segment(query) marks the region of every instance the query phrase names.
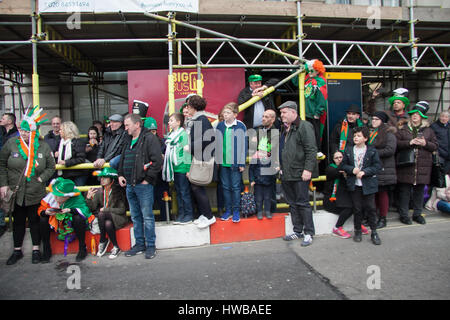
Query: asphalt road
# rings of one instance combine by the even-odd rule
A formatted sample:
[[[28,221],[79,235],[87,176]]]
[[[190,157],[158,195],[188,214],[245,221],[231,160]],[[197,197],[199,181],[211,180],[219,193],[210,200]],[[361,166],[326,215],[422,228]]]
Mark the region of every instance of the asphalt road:
[[[257,300],[261,302],[273,300],[306,300],[381,299],[385,300],[400,299],[450,299],[450,215],[434,214],[427,217],[427,224],[406,226],[399,223],[396,217],[389,219],[388,227],[379,231],[382,242],[381,246],[372,245],[369,236],[364,236],[362,243],[356,243],[349,239],[342,239],[329,235],[315,236],[313,246],[302,248],[299,241],[286,242],[281,239],[276,239],[179,249],[158,250],[156,258],[147,261],[143,255],[128,258],[121,254],[116,260],[91,256],[80,263],[75,263],[75,255],[53,256],[50,264],[31,265],[31,245],[28,231],[24,247],[25,257],[14,266],[7,266],[6,261],[12,251],[12,234],[6,233],[0,240],[0,300],[28,299],[87,300],[194,300],[200,301],[213,300]]]

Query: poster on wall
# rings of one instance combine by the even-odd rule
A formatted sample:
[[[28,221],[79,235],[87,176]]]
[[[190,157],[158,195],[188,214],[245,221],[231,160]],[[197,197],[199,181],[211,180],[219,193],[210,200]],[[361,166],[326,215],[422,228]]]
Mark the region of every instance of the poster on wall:
[[[128,88],[129,112],[132,112],[133,101],[137,100],[145,102],[149,105],[147,115],[156,119],[158,126],[158,135],[166,134],[167,130],[168,112],[169,107],[168,98],[168,70],[138,70],[136,71],[128,71]],[[203,96],[207,102],[206,112],[211,121],[216,120],[218,114],[224,105],[230,102],[236,102],[240,91],[245,87],[245,69],[241,68],[213,68],[202,70],[201,74],[203,90]],[[196,70],[190,69],[178,69],[173,72],[174,77],[175,95],[175,111],[179,110],[188,95],[192,93],[196,94],[197,90],[197,74]],[[238,118],[242,119],[241,113]]]
[[[77,12],[81,13],[85,12],[96,13],[119,12],[127,13],[128,12],[136,13],[169,11],[186,12],[198,13],[199,9],[198,0],[111,0],[107,1],[103,0],[80,0],[76,1],[70,0],[39,0],[39,13],[72,12]]]

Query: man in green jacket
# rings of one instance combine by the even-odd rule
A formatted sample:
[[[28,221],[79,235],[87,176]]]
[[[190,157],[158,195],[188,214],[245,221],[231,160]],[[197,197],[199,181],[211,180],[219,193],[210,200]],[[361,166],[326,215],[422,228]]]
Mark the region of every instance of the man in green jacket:
[[[306,246],[312,244],[312,238],[315,232],[312,214],[312,209],[309,203],[309,196],[308,189],[311,178],[318,176],[318,170],[316,157],[317,149],[313,126],[309,122],[301,120],[298,114],[298,108],[296,103],[292,101],[288,101],[279,106],[282,121],[284,125],[281,132],[281,139],[280,143],[281,151],[281,178],[283,191],[287,202],[289,204],[294,233],[283,237],[287,241],[303,238],[301,245]]]

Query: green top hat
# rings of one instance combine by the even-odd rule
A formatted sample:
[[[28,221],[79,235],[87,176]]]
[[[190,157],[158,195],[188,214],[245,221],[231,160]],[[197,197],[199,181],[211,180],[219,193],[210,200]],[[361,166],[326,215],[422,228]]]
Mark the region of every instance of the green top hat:
[[[94,176],[112,178],[118,178],[118,174],[116,169],[110,167],[106,167],[101,170],[103,171],[94,171],[93,174]]]
[[[255,75],[250,75],[248,78],[248,82],[253,82],[262,81],[262,76],[257,74],[253,74]]]
[[[399,88],[394,90],[393,91],[393,96],[388,99],[389,102],[391,106],[392,106],[395,100],[399,100],[403,102],[405,104],[405,108],[407,108],[409,106],[410,102],[407,96],[409,92],[407,89],[403,88]]]
[[[157,130],[157,123],[155,119],[151,117],[147,117],[146,119],[145,117],[144,127],[149,129],[152,130]]]
[[[428,110],[429,110],[429,106],[428,102],[424,101],[418,101],[411,111],[408,112],[408,114],[417,113],[415,112],[419,113],[422,118],[427,119],[428,119],[428,116],[425,115]]]
[[[79,190],[75,188],[75,184],[72,180],[59,177],[59,178],[55,179],[51,182],[49,186],[50,190],[55,196],[66,197],[72,197],[80,195],[80,191]]]

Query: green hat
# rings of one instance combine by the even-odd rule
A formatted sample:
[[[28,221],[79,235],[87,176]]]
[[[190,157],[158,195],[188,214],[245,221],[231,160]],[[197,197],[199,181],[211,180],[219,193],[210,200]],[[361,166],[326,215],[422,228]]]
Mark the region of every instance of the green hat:
[[[428,116],[425,115],[428,110],[429,110],[429,106],[428,102],[424,101],[418,101],[411,111],[408,112],[408,114],[417,113],[415,112],[419,113],[422,118],[427,119],[428,119]]]
[[[255,75],[250,75],[248,78],[248,82],[253,82],[262,81],[262,76],[257,74],[253,74]]]
[[[67,197],[72,197],[80,195],[80,191],[79,190],[75,188],[75,184],[72,180],[59,177],[59,178],[52,180],[52,181],[49,186],[50,192],[52,193],[56,196]]]
[[[149,129],[152,130],[157,130],[157,123],[155,119],[151,117],[147,117],[146,119],[145,117],[144,127]]]
[[[110,167],[106,167],[101,170],[103,171],[94,171],[93,174],[94,176],[112,178],[118,178],[118,174],[116,169]]]
[[[410,102],[407,96],[409,92],[407,89],[403,88],[399,88],[394,90],[393,91],[393,96],[388,99],[389,102],[391,106],[392,106],[395,100],[399,100],[403,102],[405,104],[405,108],[407,108],[409,106]]]

